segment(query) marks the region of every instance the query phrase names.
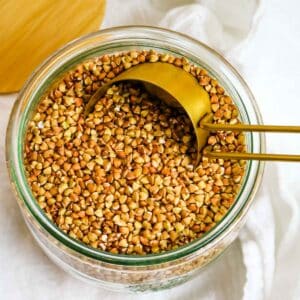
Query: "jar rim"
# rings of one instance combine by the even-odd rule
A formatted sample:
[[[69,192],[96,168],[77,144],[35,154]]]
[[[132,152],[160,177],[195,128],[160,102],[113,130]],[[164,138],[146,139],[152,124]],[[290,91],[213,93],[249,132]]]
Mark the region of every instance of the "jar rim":
[[[86,256],[97,260],[119,265],[149,265],[167,262],[186,257],[201,249],[212,246],[218,241],[222,240],[246,213],[260,184],[263,172],[264,163],[260,161],[255,162],[249,161],[243,182],[233,204],[219,223],[201,237],[176,249],[155,254],[139,255],[115,254],[95,249],[71,237],[59,229],[44,213],[33,196],[26,179],[23,162],[23,143],[21,131],[26,127],[24,115],[28,114],[29,106],[24,105],[24,100],[29,98],[29,103],[35,97],[42,96],[37,93],[38,87],[53,75],[53,69],[62,68],[70,58],[77,56],[79,52],[84,53],[87,48],[91,49],[105,45],[105,41],[129,40],[160,40],[160,42],[168,43],[168,48],[177,47],[187,47],[187,53],[192,46],[193,50],[208,55],[220,65],[220,72],[225,73],[224,78],[229,82],[234,81],[234,88],[242,103],[247,99],[249,107],[247,109],[252,109],[252,121],[248,117],[248,122],[262,123],[259,111],[253,95],[244,80],[225,58],[203,43],[183,34],[171,30],[147,26],[122,26],[101,30],[84,36],[72,41],[54,53],[35,70],[20,92],[12,110],[8,125],[6,139],[6,155],[7,165],[12,184],[17,195],[23,202],[37,223],[56,239],[69,248]],[[251,133],[248,146],[251,151],[263,152],[265,148],[264,134],[260,133],[255,134]],[[209,64],[204,68],[210,68]]]

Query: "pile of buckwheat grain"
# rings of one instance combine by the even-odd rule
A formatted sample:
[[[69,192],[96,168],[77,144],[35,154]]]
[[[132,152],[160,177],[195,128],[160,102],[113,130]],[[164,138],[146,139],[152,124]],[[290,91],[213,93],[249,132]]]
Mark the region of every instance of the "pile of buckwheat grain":
[[[102,56],[78,65],[74,70],[68,72],[41,100],[28,126],[25,142],[24,160],[28,182],[38,203],[52,221],[67,234],[95,248],[113,253],[136,254],[156,253],[177,248],[200,237],[220,221],[233,203],[241,184],[245,169],[245,161],[239,161],[202,158],[200,165],[196,168],[191,164],[196,155],[192,127],[187,116],[154,99],[140,86],[127,83],[112,86],[96,105],[94,111],[85,119],[84,114],[85,104],[98,87],[113,78],[125,69],[140,63],[161,61],[173,64],[192,74],[209,93],[215,122],[221,123],[228,122],[233,124],[238,122],[238,111],[230,97],[225,95],[223,88],[203,70],[190,64],[186,59],[149,51],[133,51],[129,52]],[[231,151],[245,151],[244,137],[241,133],[219,131],[211,134],[208,140],[208,146],[214,150]]]

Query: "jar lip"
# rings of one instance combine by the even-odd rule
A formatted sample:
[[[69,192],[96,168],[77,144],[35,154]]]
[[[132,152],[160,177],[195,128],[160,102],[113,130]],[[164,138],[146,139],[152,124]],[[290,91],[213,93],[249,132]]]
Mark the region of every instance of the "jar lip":
[[[92,43],[101,42],[115,34],[122,34],[124,39],[128,38],[147,39],[146,35],[154,39],[168,38],[173,43],[170,47],[179,44],[186,43],[213,56],[222,67],[222,72],[226,71],[230,73],[243,90],[253,109],[257,123],[261,123],[261,117],[252,93],[245,82],[236,70],[226,60],[223,56],[201,42],[183,34],[171,30],[147,26],[124,26],[105,29],[81,37],[67,44],[54,53],[42,64],[33,73],[20,92],[15,103],[9,119],[6,138],[6,157],[9,174],[15,191],[37,222],[51,235],[67,247],[86,256],[97,260],[119,265],[149,265],[167,262],[185,257],[205,247],[210,247],[218,241],[223,239],[225,235],[229,232],[229,228],[235,224],[237,220],[243,217],[250,205],[261,181],[264,166],[264,162],[249,163],[242,185],[234,203],[220,222],[200,238],[193,241],[176,249],[156,254],[149,254],[142,256],[137,255],[115,254],[92,248],[62,232],[55,224],[48,219],[33,196],[26,179],[23,164],[23,141],[20,134],[21,130],[26,124],[22,116],[28,107],[22,105],[22,100],[31,98],[32,101],[35,89],[47,76],[47,72],[56,67],[58,63],[66,64],[69,53],[76,53]],[[257,146],[260,152],[265,150],[264,134],[258,134]],[[249,186],[249,176],[252,178]],[[247,196],[244,194],[247,187]]]

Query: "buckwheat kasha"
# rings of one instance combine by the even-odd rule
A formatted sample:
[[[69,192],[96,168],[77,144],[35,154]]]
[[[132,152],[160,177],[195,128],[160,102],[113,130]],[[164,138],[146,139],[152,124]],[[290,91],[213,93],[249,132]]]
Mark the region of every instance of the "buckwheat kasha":
[[[44,95],[28,125],[25,143],[24,159],[28,182],[38,203],[48,216],[59,228],[72,237],[95,248],[113,253],[136,254],[156,253],[173,249],[190,242],[200,237],[220,221],[233,203],[241,184],[245,169],[245,161],[239,161],[202,158],[200,164],[195,168],[192,163],[196,156],[192,126],[187,116],[152,97],[139,85],[124,83],[113,85],[97,103],[93,111],[85,118],[84,114],[85,104],[98,87],[113,78],[122,71],[140,63],[160,61],[173,64],[192,74],[210,95],[211,105],[214,116],[213,122],[222,123],[228,122],[233,124],[238,122],[238,110],[222,87],[203,70],[189,63],[186,59],[149,51],[130,51],[132,52],[106,55],[85,62],[69,72]],[[214,150],[245,152],[244,136],[240,133],[220,131],[209,135],[207,146]]]

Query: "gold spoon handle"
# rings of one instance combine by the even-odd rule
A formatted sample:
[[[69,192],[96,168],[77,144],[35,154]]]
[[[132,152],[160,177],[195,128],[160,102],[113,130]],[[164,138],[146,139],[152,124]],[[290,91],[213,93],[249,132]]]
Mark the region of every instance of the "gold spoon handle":
[[[203,153],[205,157],[216,158],[228,159],[245,160],[252,160],[273,161],[286,161],[284,162],[300,161],[300,155],[293,155],[277,154],[273,154],[261,153],[263,154],[255,153],[247,153],[231,152],[233,153],[227,152],[221,152],[205,151],[205,149]]]
[[[205,122],[200,124],[200,127],[206,130],[211,131],[223,130],[226,131],[244,131],[267,132],[281,132],[300,133],[300,126],[292,126],[270,125],[259,125],[237,124],[214,124]],[[204,155],[211,158],[216,158],[246,160],[253,160],[276,161],[300,161],[300,155],[271,154],[263,153],[254,153],[224,152],[220,152],[204,151]]]
[[[226,131],[244,131],[265,132],[285,132],[296,133],[300,133],[300,126],[292,126],[270,125],[260,125],[238,124],[218,124],[206,123],[202,123],[201,122],[200,127],[206,130],[213,131],[223,130]]]

